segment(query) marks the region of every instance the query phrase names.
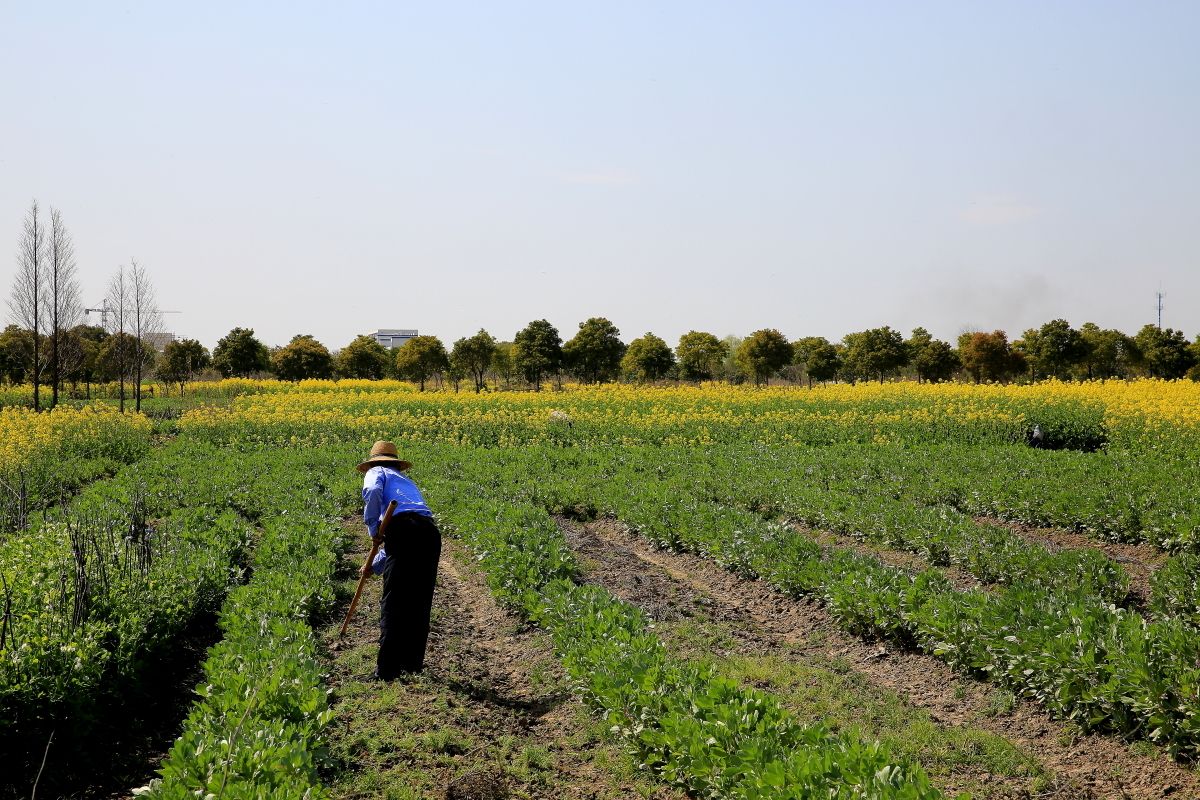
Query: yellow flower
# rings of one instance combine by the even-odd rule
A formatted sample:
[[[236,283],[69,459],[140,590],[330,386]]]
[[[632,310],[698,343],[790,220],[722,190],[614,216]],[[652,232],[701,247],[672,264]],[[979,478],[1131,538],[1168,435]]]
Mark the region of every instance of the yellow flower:
[[[810,390],[802,387],[758,388],[718,384],[654,387],[624,385],[570,386],[562,392],[455,393],[448,391],[417,392],[412,385],[393,381],[307,381],[296,384],[267,381],[224,381],[207,390],[213,398],[222,391],[234,399],[225,407],[204,407],[188,412],[181,421],[182,430],[219,441],[322,442],[382,438],[506,446],[565,439],[616,444],[651,443],[668,445],[707,444],[736,440],[815,443],[949,440],[970,442],[1020,439],[1027,426],[1051,413],[1102,421],[1113,444],[1142,446],[1180,436],[1195,438],[1200,430],[1200,383],[1145,380],[1132,382],[1044,383],[1026,386],[906,383],[837,385]],[[552,424],[549,411],[560,410],[574,422],[569,431]]]

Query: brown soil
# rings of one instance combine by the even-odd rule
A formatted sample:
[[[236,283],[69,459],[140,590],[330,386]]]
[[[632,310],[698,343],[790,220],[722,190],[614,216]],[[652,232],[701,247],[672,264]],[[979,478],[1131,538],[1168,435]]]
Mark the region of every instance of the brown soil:
[[[1130,599],[1136,608],[1145,608],[1150,597],[1150,578],[1168,557],[1165,552],[1147,543],[1136,544],[1100,541],[1083,533],[1057,528],[1042,528],[985,516],[977,516],[973,518],[977,523],[1003,527],[1016,533],[1026,540],[1046,547],[1052,552],[1089,549],[1099,551],[1122,566],[1130,576]]]
[[[635,767],[571,691],[569,681],[555,657],[548,637],[500,608],[468,553],[455,541],[444,539],[424,674],[387,684],[367,681],[376,652],[380,580],[371,580],[345,639],[337,641],[338,618],[322,635],[331,648],[330,685],[335,692],[332,751],[343,763],[331,786],[334,797],[384,797],[388,785],[428,798],[554,798],[558,800],[593,800],[639,796],[668,800],[682,799],[682,794],[653,783]],[[348,563],[361,562],[363,552],[348,554]]]
[[[743,580],[707,560],[688,554],[658,550],[616,521],[602,520],[581,524],[561,519],[560,524],[585,566],[589,579],[663,621],[704,611],[714,619],[734,620],[738,647],[759,651],[789,646],[796,652],[842,659],[871,684],[894,691],[945,727],[968,725],[1001,736],[1035,757],[1056,780],[1035,795],[1018,781],[990,775],[951,775],[944,788],[983,782],[991,796],[1139,800],[1156,798],[1200,798],[1200,775],[1158,753],[1138,754],[1121,740],[1097,735],[1084,735],[1065,724],[1052,720],[1032,703],[1018,702],[1009,710],[996,710],[993,686],[965,679],[931,656],[864,641],[843,633],[820,602],[787,598],[762,582]]]

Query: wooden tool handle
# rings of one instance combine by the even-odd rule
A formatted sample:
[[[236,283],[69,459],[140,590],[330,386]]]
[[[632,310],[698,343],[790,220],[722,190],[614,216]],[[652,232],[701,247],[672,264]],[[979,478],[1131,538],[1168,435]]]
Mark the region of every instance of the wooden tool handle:
[[[369,573],[362,571],[352,600],[340,630],[339,636],[344,636],[358,604]],[[381,540],[397,506],[397,501],[391,500],[379,525],[376,538]],[[374,542],[364,565],[364,570],[372,564],[380,546],[378,543]]]

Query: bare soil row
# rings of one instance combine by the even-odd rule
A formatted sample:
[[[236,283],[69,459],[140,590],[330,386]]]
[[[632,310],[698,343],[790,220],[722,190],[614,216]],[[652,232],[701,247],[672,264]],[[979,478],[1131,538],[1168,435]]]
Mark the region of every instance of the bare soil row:
[[[458,542],[445,538],[434,599],[433,623],[424,674],[391,683],[369,681],[377,646],[380,580],[371,581],[345,639],[337,641],[338,620],[324,631],[337,716],[330,735],[337,766],[329,777],[333,795],[342,798],[407,797],[435,800],[497,800],[501,798],[542,798],[558,800],[604,800],[633,797],[679,800],[684,796],[668,787],[657,786],[632,763],[572,691],[546,634],[527,626],[498,606],[481,573]],[[350,566],[366,554],[357,549],[346,557]]]
[[[843,634],[826,609],[819,602],[791,600],[760,582],[746,581],[697,556],[658,550],[614,520],[603,520],[581,524],[564,519],[559,522],[584,563],[589,579],[661,620],[676,618],[681,607],[703,609],[707,618],[734,623],[739,647],[747,650],[787,648],[792,654],[842,659],[869,684],[900,694],[914,709],[926,711],[937,724],[947,727],[970,727],[996,734],[1031,756],[1040,766],[1041,779],[982,774],[958,763],[950,773],[932,776],[948,792],[969,787],[985,798],[1052,797],[1061,800],[1084,798],[1125,798],[1200,797],[1200,775],[1152,749],[1142,750],[1114,738],[1081,734],[1075,725],[1052,720],[1035,705],[1017,700],[998,710],[994,686],[962,677],[932,657]],[[693,600],[680,603],[681,590]]]

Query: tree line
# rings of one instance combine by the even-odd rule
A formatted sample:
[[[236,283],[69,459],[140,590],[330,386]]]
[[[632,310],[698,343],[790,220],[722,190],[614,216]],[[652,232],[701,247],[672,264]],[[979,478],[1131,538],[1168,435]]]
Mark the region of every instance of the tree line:
[[[652,332],[625,343],[614,323],[600,316],[583,321],[572,338],[564,342],[558,330],[545,319],[533,321],[504,342],[484,330],[446,346],[437,336],[418,335],[393,352],[364,334],[333,353],[309,334],[296,335],[285,347],[269,348],[248,328],[233,328],[211,352],[195,339],[168,342],[159,354],[151,344],[163,329],[149,273],[134,260],[113,274],[102,306],[102,326],[83,324],[74,247],[60,213],[52,208],[47,221],[35,200],[26,216],[17,251],[18,269],[9,303],[14,322],[0,332],[0,381],[32,384],[34,408],[42,407],[41,387],[48,387],[55,406],[66,383],[89,396],[92,383],[118,383],[122,410],[129,385],[136,410],[141,408],[143,380],[149,376],[181,389],[201,376],[274,376],[284,380],[343,378],[412,380],[423,390],[430,383],[480,391],[490,388],[535,388],[570,377],[582,383],[725,380],[731,382],[856,382],[900,377],[933,382],[952,380],[994,381],[1152,377],[1200,379],[1200,336],[1191,342],[1178,330],[1147,325],[1134,335],[1088,323],[1077,329],[1057,318],[1010,340],[1004,331],[962,333],[954,344],[936,339],[919,327],[907,337],[887,326],[850,333],[835,343],[816,335],[790,341],[776,329],[760,329],[743,338],[692,330],[673,347]]]
[[[169,342],[161,355],[143,351],[148,374],[180,388],[201,377],[276,377],[283,380],[397,378],[416,382],[421,390],[431,385],[473,390],[535,388],[569,379],[584,383],[724,380],[762,385],[776,379],[796,383],[858,382],[905,378],[923,382],[1103,379],[1143,377],[1200,379],[1200,337],[1190,343],[1181,332],[1148,325],[1132,336],[1089,323],[1076,330],[1063,319],[1052,320],[1010,342],[1004,331],[963,333],[954,346],[917,327],[908,338],[887,326],[850,333],[837,342],[815,336],[789,340],[776,329],[761,329],[743,338],[690,330],[673,346],[650,332],[626,344],[612,321],[598,316],[584,321],[572,338],[564,342],[558,330],[544,319],[531,322],[509,341],[499,341],[484,329],[447,347],[437,336],[420,335],[392,352],[367,335],[358,336],[335,352],[308,334],[297,335],[285,346],[270,349],[248,328],[237,327],[221,338],[212,352],[193,339]],[[116,380],[121,368],[108,346],[114,338],[100,329],[82,326],[67,333],[98,344],[93,362],[85,359],[67,379]],[[0,361],[11,337],[29,337],[11,325],[0,338]],[[3,373],[6,380],[19,381],[28,376],[28,359],[23,367]]]
[[[17,246],[17,270],[8,303],[13,321],[0,335],[0,376],[9,383],[32,382],[34,409],[43,407],[41,387],[50,389],[49,407],[57,405],[65,384],[70,383],[73,388],[99,380],[118,382],[121,410],[125,410],[126,386],[131,390],[137,411],[141,409],[142,383],[154,359],[153,339],[162,332],[161,315],[148,271],[131,258],[130,266],[121,265],[110,280],[102,306],[102,326],[81,323],[86,310],[82,304],[73,241],[60,212],[52,207],[47,221],[38,202],[34,199],[26,215]]]

